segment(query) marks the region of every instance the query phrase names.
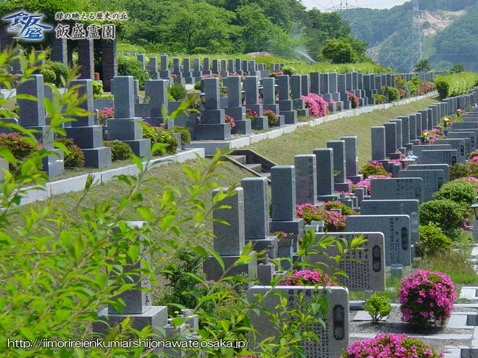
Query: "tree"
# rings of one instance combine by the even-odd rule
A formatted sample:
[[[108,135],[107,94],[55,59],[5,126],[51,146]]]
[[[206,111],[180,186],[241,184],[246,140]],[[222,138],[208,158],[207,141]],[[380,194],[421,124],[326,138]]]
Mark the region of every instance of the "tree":
[[[337,39],[338,40],[333,39],[327,40],[321,51],[320,59],[335,64],[356,63],[359,57],[355,51],[350,43],[343,40]]]
[[[431,70],[431,67],[427,58],[422,58],[424,59],[418,60],[420,61],[416,64],[414,68],[414,72],[423,72],[421,71],[427,72]]]
[[[463,64],[455,63],[449,70],[450,73],[458,73],[466,71]]]

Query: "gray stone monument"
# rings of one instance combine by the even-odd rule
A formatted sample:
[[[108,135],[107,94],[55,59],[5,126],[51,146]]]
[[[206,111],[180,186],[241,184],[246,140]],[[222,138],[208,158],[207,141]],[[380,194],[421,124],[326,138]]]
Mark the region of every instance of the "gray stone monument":
[[[224,83],[227,89],[228,106],[225,110],[225,114],[231,116],[234,120],[235,126],[231,129],[231,133],[236,134],[242,134],[249,135],[251,132],[251,121],[245,118],[245,109],[242,105],[241,78],[237,76],[231,76],[224,79]]]
[[[76,144],[82,149],[85,157],[85,166],[95,168],[102,168],[111,165],[111,148],[103,146],[103,129],[101,125],[94,125],[94,117],[92,114],[85,117],[74,117],[75,121],[71,122],[71,127],[65,128],[67,137],[72,138]],[[70,82],[70,87],[79,85],[78,92],[79,96],[85,96],[86,100],[80,105],[81,108],[93,114],[93,91],[92,80],[86,80],[76,80]]]
[[[301,204],[310,203],[316,205],[317,203],[317,176],[316,155],[312,154],[307,155],[296,155],[294,164],[296,169],[296,203]]]
[[[240,258],[245,244],[244,203],[244,193],[243,188],[239,187],[235,189],[235,195],[228,197],[221,201],[221,206],[229,206],[229,208],[216,208],[213,212],[213,232],[215,236],[213,246],[218,255],[220,255],[224,263],[224,270],[214,257],[210,257],[204,262],[203,269],[207,279],[217,281],[223,276],[226,271],[228,275],[232,275],[247,274],[250,279],[255,279],[257,276],[257,262],[255,259],[243,265],[234,266],[235,262]],[[213,192],[213,197],[223,191],[216,188]],[[222,223],[227,221],[228,225]]]
[[[299,295],[304,297],[303,302],[311,302],[313,298],[317,298],[320,295],[326,295],[328,302],[328,311],[322,319],[325,321],[325,328],[318,322],[313,325],[313,332],[318,336],[320,343],[312,339],[303,342],[304,352],[304,357],[309,358],[320,358],[339,357],[345,350],[349,343],[349,330],[348,326],[349,318],[349,307],[348,290],[343,287],[328,287],[326,291],[322,288],[316,289],[310,286],[254,286],[248,289],[247,296],[250,302],[256,301],[256,295],[266,296],[261,305],[267,310],[276,314],[281,313],[278,309],[279,301],[282,298],[273,292],[279,292],[284,296],[288,298],[287,305],[291,310],[300,308],[299,303]],[[260,311],[258,315],[254,312],[250,312],[251,323],[257,332],[256,338],[258,342],[267,338],[270,338],[276,341],[279,333],[266,313]],[[282,324],[287,324],[291,318],[286,316]]]
[[[385,262],[386,266],[398,265],[411,266],[412,252],[410,236],[410,217],[407,215],[398,215],[351,215],[346,218],[346,230],[350,232],[365,232],[369,231],[382,232],[385,238]]]
[[[141,118],[134,116],[134,84],[132,76],[118,76],[113,78],[112,87],[114,98],[115,119],[108,120],[107,131],[108,140],[120,140],[128,144],[136,155],[140,157],[144,157],[149,155],[151,150],[151,143],[149,139],[143,139],[143,130],[140,124]]]
[[[134,288],[121,293],[118,297],[122,299],[125,305],[124,306],[122,312],[118,312],[111,304],[106,308],[98,313],[99,319],[93,323],[93,331],[98,334],[105,335],[109,329],[120,324],[127,318],[131,319],[131,327],[140,331],[147,327],[151,327],[157,341],[163,334],[161,328],[168,324],[168,314],[166,306],[153,306],[151,295],[151,284],[149,279],[145,278],[140,280],[139,276],[144,268],[145,262],[150,262],[150,256],[147,252],[147,247],[142,246],[141,251],[141,261],[135,262],[131,262],[122,269],[125,276],[125,281],[134,284]],[[130,227],[138,229],[142,227],[143,222],[127,222]],[[138,241],[142,241],[142,237],[138,237]]]
[[[31,75],[29,81],[21,82],[17,87],[17,95],[28,95],[36,97],[35,101],[24,99],[16,99],[19,106],[19,117],[18,124],[27,129],[37,130],[38,132],[34,134],[38,141],[43,144],[46,148],[54,153],[43,159],[43,168],[50,178],[56,177],[64,173],[63,151],[53,148],[53,134],[46,122],[44,103],[44,81],[42,75]]]

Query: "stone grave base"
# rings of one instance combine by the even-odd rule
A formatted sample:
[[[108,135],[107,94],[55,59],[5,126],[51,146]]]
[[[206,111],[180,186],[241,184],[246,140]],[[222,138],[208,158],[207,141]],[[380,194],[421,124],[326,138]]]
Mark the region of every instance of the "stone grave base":
[[[93,168],[101,168],[106,167],[110,165],[112,161],[111,156],[111,147],[97,147],[99,148],[86,149],[82,149],[85,157],[85,166]]]

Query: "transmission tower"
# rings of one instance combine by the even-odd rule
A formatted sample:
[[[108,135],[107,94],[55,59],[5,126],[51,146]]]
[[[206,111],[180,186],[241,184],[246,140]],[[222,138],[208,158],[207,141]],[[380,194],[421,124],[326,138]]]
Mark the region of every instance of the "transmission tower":
[[[421,12],[419,9],[419,0],[413,0],[412,19],[412,35],[411,44],[410,67],[410,72],[413,72],[414,67],[422,58],[422,52],[421,29]]]
[[[357,8],[357,6],[350,5],[348,0],[340,0],[340,1],[339,5],[337,5],[326,10],[328,12],[340,12],[346,10]]]

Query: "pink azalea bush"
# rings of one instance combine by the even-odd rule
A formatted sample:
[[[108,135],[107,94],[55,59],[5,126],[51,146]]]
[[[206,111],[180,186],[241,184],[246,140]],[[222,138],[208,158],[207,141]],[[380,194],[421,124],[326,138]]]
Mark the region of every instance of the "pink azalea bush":
[[[443,354],[437,352],[431,347],[425,344],[418,339],[408,337],[404,334],[385,334],[381,333],[373,338],[356,341],[347,348],[347,352],[341,356],[344,358],[416,358],[434,358],[443,357]]]
[[[228,115],[225,115],[225,122],[230,124],[231,128],[234,128],[236,126],[234,118]]]
[[[453,311],[453,304],[456,299],[455,287],[449,276],[443,273],[429,271],[427,270],[417,270],[417,271],[401,281],[399,296],[400,307],[402,314],[402,320],[420,328],[429,328],[434,325],[444,326]]]
[[[278,115],[271,110],[264,110],[263,113],[263,115],[268,117],[268,125],[271,126],[275,126],[280,123],[279,122],[280,119]]]
[[[107,119],[114,118],[114,108],[110,107],[104,107],[103,109],[99,110],[98,111],[98,115],[99,123],[102,124],[104,119]]]
[[[293,272],[293,274],[289,276],[278,284],[281,286],[310,286],[319,284],[323,285],[332,286],[336,286],[328,275],[315,270],[303,269],[305,270],[300,270]]]
[[[316,117],[322,117],[326,116],[328,108],[328,102],[318,95],[313,93],[309,93],[308,96],[301,96],[301,97],[304,101],[305,107],[309,109],[309,112],[311,116]]]
[[[311,221],[324,221],[324,230],[334,232],[341,231],[345,231],[346,215],[333,211],[320,209],[312,204],[300,204],[296,206],[296,216],[303,219],[305,224],[310,224]]]

